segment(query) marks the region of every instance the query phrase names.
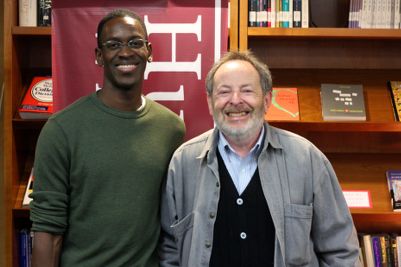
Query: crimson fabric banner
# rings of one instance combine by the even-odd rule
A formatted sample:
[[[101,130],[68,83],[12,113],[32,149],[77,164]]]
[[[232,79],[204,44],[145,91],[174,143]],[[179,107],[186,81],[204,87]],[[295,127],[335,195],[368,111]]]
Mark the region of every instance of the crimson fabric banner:
[[[105,1],[83,0],[52,0],[52,58],[54,106],[55,111],[62,109],[82,96],[101,88],[103,79],[102,68],[95,64],[95,54],[97,25],[104,15],[114,9],[127,8],[143,16],[153,48],[153,62],[148,64],[145,74],[144,95],[166,106],[183,118],[187,128],[187,139],[199,134],[213,127],[213,121],[208,112],[204,79],[212,64],[227,50],[228,36],[228,0],[138,0],[114,0]]]

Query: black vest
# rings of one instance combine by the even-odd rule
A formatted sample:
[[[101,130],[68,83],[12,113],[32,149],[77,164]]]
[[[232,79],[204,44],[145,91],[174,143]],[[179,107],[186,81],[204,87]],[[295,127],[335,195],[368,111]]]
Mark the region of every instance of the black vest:
[[[210,267],[274,267],[274,251],[275,229],[262,189],[258,170],[257,168],[250,182],[243,193],[239,195],[237,190],[223,161],[220,154],[217,149],[220,180],[221,184],[217,215],[214,227],[213,244],[210,262]]]

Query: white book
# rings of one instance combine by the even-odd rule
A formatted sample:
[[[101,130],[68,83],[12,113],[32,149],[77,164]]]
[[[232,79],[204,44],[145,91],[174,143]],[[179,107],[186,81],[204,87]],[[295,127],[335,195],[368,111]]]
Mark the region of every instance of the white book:
[[[302,22],[301,27],[304,28],[309,28],[309,0],[302,0],[301,15]]]
[[[399,29],[400,27],[400,0],[395,0],[394,7],[394,21],[393,28],[395,29]]]
[[[33,179],[34,181],[33,174],[33,170],[32,168],[28,181],[27,186],[25,191],[22,205],[24,206],[29,205],[32,199],[32,198],[29,197],[33,190]]]
[[[397,252],[398,266],[401,266],[401,236],[397,236],[396,238]]]
[[[37,25],[37,0],[19,0],[19,26],[31,26],[36,27]]]
[[[276,4],[276,0],[271,0],[271,28],[275,28],[276,26],[277,11]]]
[[[366,267],[375,267],[373,250],[372,245],[371,239],[371,235],[367,234],[365,235],[363,235],[363,240],[365,251],[365,259]]]
[[[288,14],[289,28],[292,28],[293,26],[293,12],[294,14],[293,7],[293,0],[289,0],[289,9]]]

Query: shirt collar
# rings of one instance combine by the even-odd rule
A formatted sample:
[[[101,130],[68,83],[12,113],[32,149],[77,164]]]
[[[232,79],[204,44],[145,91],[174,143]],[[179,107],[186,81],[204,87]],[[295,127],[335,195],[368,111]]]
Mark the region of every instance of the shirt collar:
[[[234,153],[236,153],[235,151],[230,145],[227,140],[224,136],[220,130],[219,133],[218,147],[220,151],[223,151],[223,148],[225,151],[229,151],[228,150]],[[265,127],[262,127],[259,137],[257,141],[250,151],[249,154],[257,154],[263,146],[262,144],[264,139],[265,131]]]

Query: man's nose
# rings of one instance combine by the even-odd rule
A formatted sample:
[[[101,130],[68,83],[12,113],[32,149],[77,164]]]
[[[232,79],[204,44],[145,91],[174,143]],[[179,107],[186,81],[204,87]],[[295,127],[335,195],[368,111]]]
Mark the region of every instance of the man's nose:
[[[233,91],[231,97],[230,102],[234,104],[237,104],[242,102],[242,98],[241,93],[240,91]]]

